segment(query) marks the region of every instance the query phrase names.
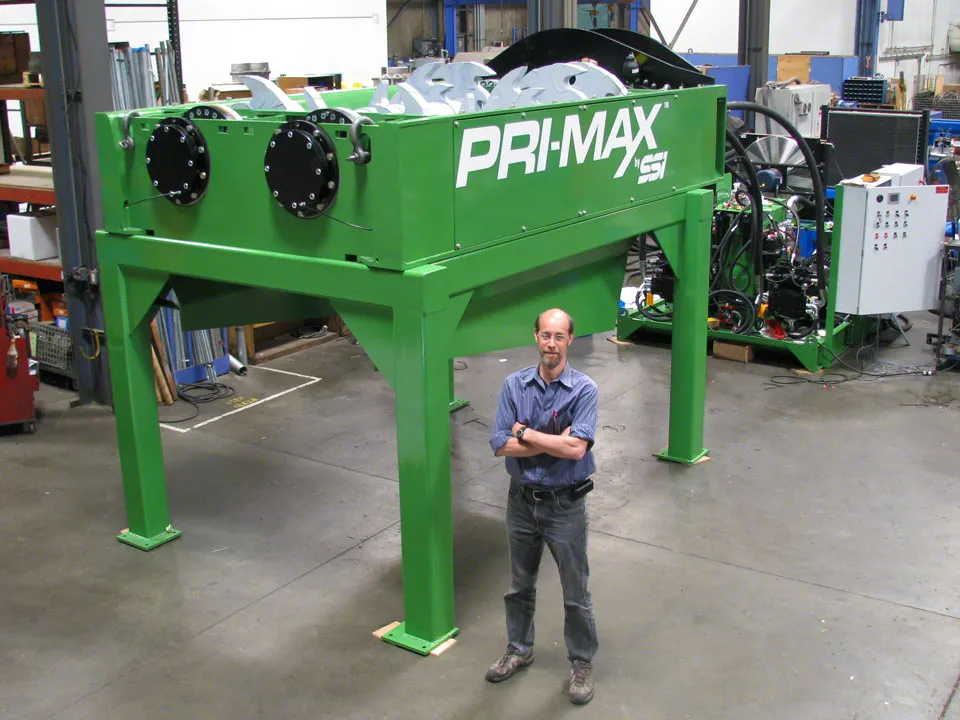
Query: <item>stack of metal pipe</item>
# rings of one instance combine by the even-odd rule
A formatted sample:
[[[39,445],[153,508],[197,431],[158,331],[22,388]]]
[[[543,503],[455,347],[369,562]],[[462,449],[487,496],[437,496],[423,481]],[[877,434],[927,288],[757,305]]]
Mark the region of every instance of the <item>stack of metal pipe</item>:
[[[128,110],[157,106],[157,100],[155,91],[150,48],[146,46],[139,48],[131,48],[127,43],[115,43],[110,46],[111,64],[111,80],[115,110]]]
[[[154,53],[159,81],[161,105],[177,105],[183,102],[181,90],[178,86],[174,54],[172,48],[168,42],[161,41],[158,48]]]
[[[192,331],[192,337],[195,365],[203,365],[205,374],[208,382],[213,383],[217,383],[217,375],[214,367],[215,353],[210,330],[200,330],[198,331]]]
[[[160,105],[172,105],[181,104],[183,100],[177,86],[174,56],[168,42],[160,42],[160,47],[152,52],[149,45],[138,48],[131,48],[128,43],[112,43],[110,47],[111,63],[111,80],[115,110],[129,110],[153,107]]]
[[[158,317],[157,326],[168,364],[174,374],[190,367],[203,366],[206,381],[213,383],[217,382],[217,375],[214,365],[215,360],[225,356],[226,350],[220,330],[213,329],[209,330],[184,331],[181,322],[180,312],[175,309],[162,309]]]

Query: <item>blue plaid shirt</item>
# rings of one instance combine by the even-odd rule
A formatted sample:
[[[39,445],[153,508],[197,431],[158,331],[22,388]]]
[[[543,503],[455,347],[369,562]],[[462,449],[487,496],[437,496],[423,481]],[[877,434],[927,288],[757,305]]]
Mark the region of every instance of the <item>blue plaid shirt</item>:
[[[535,430],[551,434],[560,434],[566,427],[571,427],[571,436],[588,440],[588,450],[580,460],[556,458],[546,453],[527,458],[506,457],[506,470],[519,483],[555,487],[566,486],[584,480],[595,472],[595,463],[592,451],[594,443],[597,419],[598,389],[593,380],[585,374],[575,370],[568,363],[558,379],[548,385],[540,375],[538,365],[523,369],[506,378],[500,397],[490,444],[495,453],[500,450],[512,435],[512,427],[516,421]]]

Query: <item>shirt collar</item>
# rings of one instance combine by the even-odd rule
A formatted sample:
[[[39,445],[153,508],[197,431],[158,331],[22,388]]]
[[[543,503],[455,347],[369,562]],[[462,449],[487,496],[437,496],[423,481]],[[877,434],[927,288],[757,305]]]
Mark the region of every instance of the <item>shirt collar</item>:
[[[539,372],[539,365],[535,365],[527,370],[524,379],[524,384],[529,384],[534,381],[542,388],[546,389],[546,384]],[[563,385],[568,389],[573,389],[572,376],[572,369],[568,359],[563,371],[556,381]]]

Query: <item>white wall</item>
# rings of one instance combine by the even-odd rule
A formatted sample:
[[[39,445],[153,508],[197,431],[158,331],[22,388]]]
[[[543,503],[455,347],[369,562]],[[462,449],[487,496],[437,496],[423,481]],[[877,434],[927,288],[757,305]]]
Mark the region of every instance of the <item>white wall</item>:
[[[272,76],[341,72],[345,86],[357,82],[370,85],[387,61],[386,0],[230,0],[179,0],[184,81],[190,98],[195,100],[201,89],[214,83],[230,82],[230,66],[236,63],[269,62]],[[148,43],[152,48],[167,39],[166,14],[162,8],[107,8],[109,42],[126,41],[137,47]],[[0,6],[0,30],[27,30],[31,35],[31,49],[40,49],[33,6]]]
[[[781,54],[805,51],[825,51],[835,55],[855,55],[855,20],[856,0],[773,0],[771,4],[770,39],[770,54]],[[678,52],[719,53],[737,53],[739,16],[739,0],[700,0],[674,47]],[[690,6],[691,0],[652,0],[653,14],[669,43]],[[908,0],[907,6],[932,0]],[[957,4],[957,0],[940,0],[940,2]]]
[[[904,21],[884,23],[881,27],[878,60],[878,72],[892,78],[903,72],[908,85],[908,94],[912,94],[917,75],[944,75],[947,84],[960,84],[960,54],[949,55],[947,45],[948,26],[960,24],[960,0],[907,0]],[[918,58],[900,58],[896,56],[911,55],[922,55]]]

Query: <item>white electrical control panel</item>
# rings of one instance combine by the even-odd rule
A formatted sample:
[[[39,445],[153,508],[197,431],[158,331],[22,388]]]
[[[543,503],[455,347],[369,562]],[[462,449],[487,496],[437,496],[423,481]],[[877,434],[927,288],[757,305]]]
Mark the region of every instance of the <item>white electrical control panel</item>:
[[[936,307],[938,294],[945,219],[949,194],[947,186],[899,186],[886,182],[879,186],[855,182],[850,184],[844,183],[840,232],[840,255],[833,257],[834,271],[838,272],[836,312],[862,315],[886,314],[930,309]]]

